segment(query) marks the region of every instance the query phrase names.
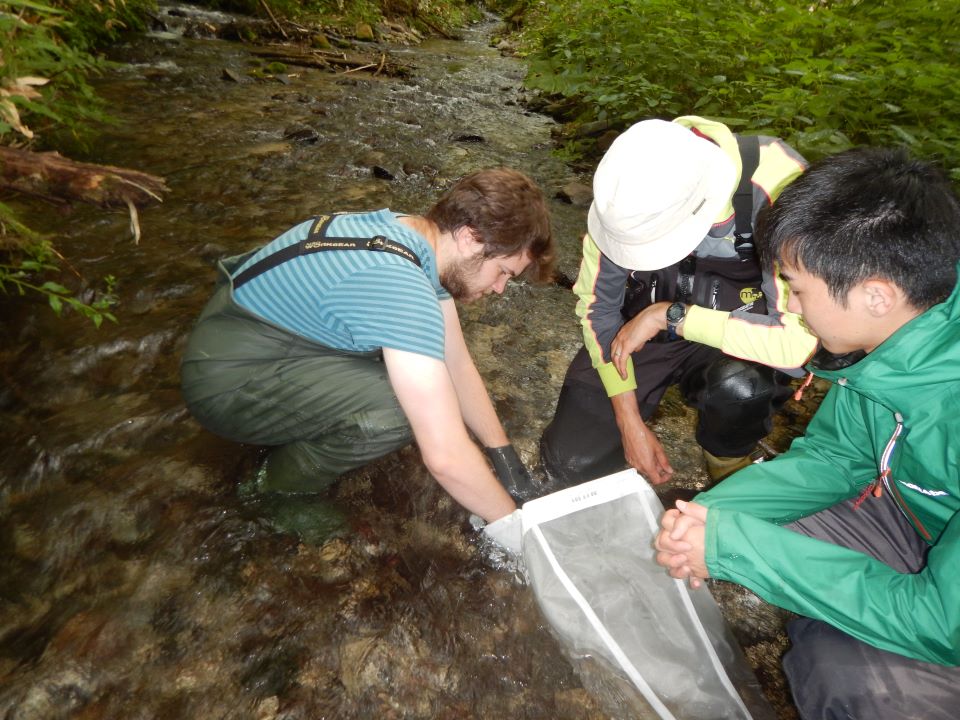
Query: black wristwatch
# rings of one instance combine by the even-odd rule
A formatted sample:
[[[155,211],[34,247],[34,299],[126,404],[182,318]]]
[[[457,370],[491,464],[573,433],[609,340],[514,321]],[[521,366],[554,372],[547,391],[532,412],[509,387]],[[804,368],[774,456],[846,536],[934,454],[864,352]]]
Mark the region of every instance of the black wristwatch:
[[[684,303],[678,302],[674,302],[667,308],[666,313],[668,340],[675,340],[680,339],[676,331],[679,324],[684,320],[687,311],[687,307]]]

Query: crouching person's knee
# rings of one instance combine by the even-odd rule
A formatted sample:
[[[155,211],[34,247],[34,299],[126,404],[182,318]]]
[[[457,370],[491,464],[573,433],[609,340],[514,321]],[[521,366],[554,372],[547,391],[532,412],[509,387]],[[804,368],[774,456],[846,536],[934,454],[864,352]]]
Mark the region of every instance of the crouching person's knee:
[[[384,407],[365,410],[346,418],[336,426],[307,439],[299,440],[274,449],[268,457],[261,479],[261,490],[289,493],[298,492],[323,492],[343,473],[368,463],[409,444],[413,439],[412,430],[406,417],[399,408]]]
[[[804,720],[838,720],[842,718],[876,718],[874,714],[861,714],[864,700],[869,691],[862,659],[851,644],[855,639],[822,622],[803,617],[790,622],[787,628],[793,645],[783,658],[783,665],[797,709]]]
[[[710,365],[706,372],[704,389],[701,404],[715,412],[746,413],[769,413],[771,406],[783,401],[790,394],[786,384],[779,379],[785,375],[771,368],[754,363],[724,356]]]
[[[758,441],[771,431],[773,414],[789,394],[789,386],[781,381],[782,374],[771,368],[723,356],[712,364],[704,374],[703,383],[693,402],[699,411],[697,434],[698,443],[711,454],[718,457],[735,458],[750,454]]]
[[[953,717],[960,694],[956,688],[960,677],[960,669],[924,662],[882,650],[862,642],[822,621],[801,618],[789,622],[788,630],[792,644],[782,663],[795,702],[803,720],[847,720],[851,718],[877,720],[945,720]]]

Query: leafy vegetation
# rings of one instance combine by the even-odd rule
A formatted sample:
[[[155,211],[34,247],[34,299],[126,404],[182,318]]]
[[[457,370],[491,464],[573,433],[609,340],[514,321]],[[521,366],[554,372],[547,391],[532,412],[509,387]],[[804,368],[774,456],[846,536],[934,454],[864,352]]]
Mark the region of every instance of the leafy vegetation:
[[[124,30],[141,28],[145,10],[153,5],[152,0],[104,0],[97,2],[82,0],[57,0],[46,2],[27,0],[0,1],[0,46],[3,50],[0,66],[0,145],[44,148],[43,138],[52,129],[65,130],[80,138],[98,124],[107,120],[103,105],[89,86],[88,79],[104,71],[108,64],[94,53],[97,47],[113,40]],[[104,279],[105,289],[89,299],[84,299],[52,279],[60,270],[61,259],[49,239],[39,236],[19,220],[7,205],[0,204],[0,292],[33,293],[43,296],[58,315],[67,306],[100,326],[104,319],[115,319],[108,309],[114,302],[112,278]]]
[[[738,131],[781,135],[811,159],[858,144],[904,144],[918,155],[938,159],[960,182],[960,101],[956,79],[960,63],[960,4],[954,0],[901,0],[897,3],[865,0],[489,0],[487,6],[505,15],[511,27],[520,29],[520,40],[529,61],[528,86],[566,101],[579,125],[595,122],[618,129],[644,118],[697,114],[724,121]],[[88,80],[109,67],[98,50],[127,32],[142,29],[155,0],[0,0],[0,145],[46,149],[45,140],[66,131],[80,138],[107,119],[105,109],[92,90]],[[421,30],[453,29],[480,13],[474,0],[203,0],[197,4],[228,10],[329,24],[374,23],[385,17],[402,17]],[[64,263],[48,239],[37,236],[0,203],[0,291],[43,294],[57,313],[68,306],[99,323],[110,315],[113,281],[98,295],[80,297],[51,279]],[[563,151],[574,157],[581,148],[572,140]]]
[[[469,0],[200,0],[199,5],[251,15],[262,15],[267,7],[274,16],[336,25],[340,24],[347,25],[359,22],[375,23],[385,18],[403,17],[409,25],[426,32],[440,28],[452,31],[479,13],[478,7]]]
[[[117,302],[113,291],[117,280],[112,275],[104,278],[104,290],[91,291],[88,298],[81,299],[61,284],[52,280],[36,279],[61,270],[56,262],[62,259],[48,240],[36,236],[25,226],[19,225],[16,229],[24,236],[30,238],[29,251],[11,254],[9,262],[0,262],[0,291],[7,293],[12,291],[22,295],[33,292],[45,297],[53,311],[59,316],[66,306],[90,320],[99,328],[104,319],[117,321],[109,309]],[[14,218],[7,222],[17,224]]]
[[[83,0],[55,0],[41,3],[30,0],[10,0],[0,3],[0,45],[3,49],[3,61],[0,65],[0,142],[7,144],[39,142],[45,131],[56,126],[81,134],[105,118],[102,105],[91,89],[87,79],[106,70],[107,63],[94,53],[97,47],[113,40],[124,30],[141,28],[145,10],[153,5],[152,0],[105,0],[98,2]]]
[[[621,128],[645,118],[698,114],[724,121],[738,131],[781,135],[811,159],[859,144],[905,145],[918,155],[938,159],[960,181],[960,98],[955,80],[960,67],[960,4],[952,0],[902,0],[896,3],[843,0],[552,0],[529,5],[522,37],[530,63],[528,86],[576,102],[579,122],[604,121]]]

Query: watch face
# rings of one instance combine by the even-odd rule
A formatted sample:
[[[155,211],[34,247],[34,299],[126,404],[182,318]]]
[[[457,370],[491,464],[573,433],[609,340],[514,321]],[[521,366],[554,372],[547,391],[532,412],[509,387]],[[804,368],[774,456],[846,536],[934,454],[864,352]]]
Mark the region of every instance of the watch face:
[[[666,317],[669,322],[676,323],[683,319],[685,315],[685,307],[679,303],[673,303],[667,308]]]

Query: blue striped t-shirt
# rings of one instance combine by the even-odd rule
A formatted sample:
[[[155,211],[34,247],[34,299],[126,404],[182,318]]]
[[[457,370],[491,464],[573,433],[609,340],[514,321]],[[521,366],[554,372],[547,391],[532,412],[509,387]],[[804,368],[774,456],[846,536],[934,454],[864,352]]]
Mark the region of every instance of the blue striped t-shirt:
[[[409,248],[419,257],[422,267],[393,253],[362,250],[342,250],[315,252],[293,258],[251,279],[233,292],[236,302],[246,309],[287,330],[335,349],[364,352],[386,347],[425,355],[442,360],[444,356],[444,326],[439,301],[451,297],[440,284],[435,254],[425,238],[398,222],[396,213],[385,210],[336,216],[328,228],[327,237],[370,237],[382,235]],[[313,223],[311,219],[288,230],[256,253],[235,272],[235,276],[264,257],[306,238]]]

